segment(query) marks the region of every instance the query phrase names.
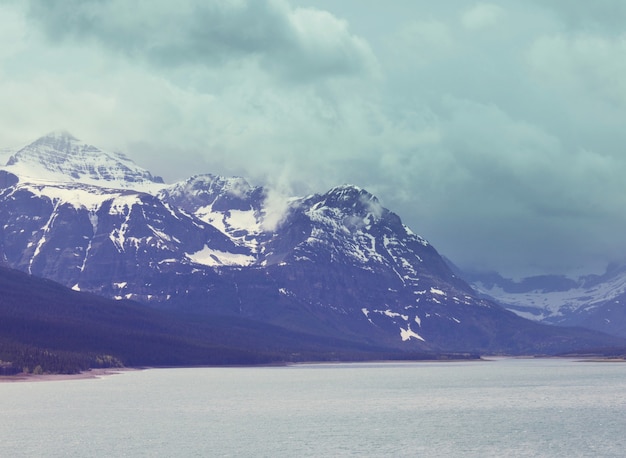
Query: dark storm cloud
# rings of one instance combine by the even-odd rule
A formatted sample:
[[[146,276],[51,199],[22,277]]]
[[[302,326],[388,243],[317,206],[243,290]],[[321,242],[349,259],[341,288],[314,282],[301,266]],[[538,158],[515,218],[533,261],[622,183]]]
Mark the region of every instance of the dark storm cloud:
[[[374,70],[375,61],[365,41],[348,33],[347,24],[326,12],[308,9],[293,9],[285,2],[277,0],[241,1],[216,1],[182,0],[174,3],[167,1],[75,0],[56,2],[33,0],[29,9],[31,17],[40,22],[51,39],[60,40],[67,39],[92,40],[106,48],[124,53],[131,57],[165,67],[187,65],[216,66],[235,59],[257,59],[268,71],[297,82],[323,77],[357,74]]]

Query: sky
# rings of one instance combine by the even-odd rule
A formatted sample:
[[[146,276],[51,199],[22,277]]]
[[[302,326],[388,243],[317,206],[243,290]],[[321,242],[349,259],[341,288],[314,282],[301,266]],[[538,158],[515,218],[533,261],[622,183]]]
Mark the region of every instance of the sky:
[[[608,262],[626,262],[626,3],[621,0],[448,0],[441,2],[426,0],[75,0],[0,0],[0,147],[20,147],[53,130],[65,129],[84,141],[108,150],[121,151],[169,183],[200,173],[243,176],[253,184],[270,186],[275,195],[304,195],[349,182],[365,188],[462,269],[493,270],[512,277],[550,273],[574,275],[603,271]]]

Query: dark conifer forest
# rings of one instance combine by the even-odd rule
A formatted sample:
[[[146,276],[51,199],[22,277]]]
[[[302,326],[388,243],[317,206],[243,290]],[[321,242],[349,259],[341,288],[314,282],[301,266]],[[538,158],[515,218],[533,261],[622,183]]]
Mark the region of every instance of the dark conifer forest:
[[[0,266],[0,376],[20,372],[41,373],[74,373],[91,368],[119,367],[278,364],[303,361],[398,359],[467,358],[477,356],[468,354],[442,355],[408,353],[329,338],[306,335],[285,329],[239,318],[218,316],[173,314],[172,312],[156,310],[130,301],[114,301],[91,294],[73,291],[54,282]]]

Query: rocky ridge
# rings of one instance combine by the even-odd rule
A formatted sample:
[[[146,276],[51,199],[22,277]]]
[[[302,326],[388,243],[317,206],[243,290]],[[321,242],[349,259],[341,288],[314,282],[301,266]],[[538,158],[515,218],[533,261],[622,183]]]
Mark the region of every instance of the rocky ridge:
[[[400,217],[382,206],[376,197],[355,185],[338,186],[325,193],[287,199],[278,225],[267,203],[267,191],[240,178],[199,175],[168,186],[121,155],[112,155],[80,142],[67,133],[57,133],[38,140],[15,153],[0,173],[0,257],[7,265],[38,276],[52,279],[72,288],[118,299],[132,299],[150,306],[188,313],[234,316],[260,321],[310,335],[344,339],[365,344],[434,351],[469,351],[517,353],[553,352],[608,344],[603,336],[541,326],[521,318],[478,295],[469,285],[454,274],[431,244],[402,224]]]

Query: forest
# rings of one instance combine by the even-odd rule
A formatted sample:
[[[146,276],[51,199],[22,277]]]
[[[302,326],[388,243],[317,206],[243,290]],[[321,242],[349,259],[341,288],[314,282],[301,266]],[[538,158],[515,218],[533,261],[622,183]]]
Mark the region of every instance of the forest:
[[[0,375],[8,375],[19,372],[38,373],[74,373],[93,368],[123,367],[206,366],[284,364],[296,362],[321,361],[414,360],[479,358],[477,354],[439,354],[402,352],[395,349],[370,346],[339,339],[308,335],[287,329],[237,317],[214,315],[194,315],[155,309],[130,301],[115,301],[92,294],[74,291],[49,280],[39,278],[5,267],[0,267]]]

